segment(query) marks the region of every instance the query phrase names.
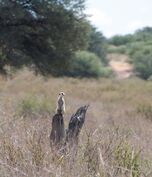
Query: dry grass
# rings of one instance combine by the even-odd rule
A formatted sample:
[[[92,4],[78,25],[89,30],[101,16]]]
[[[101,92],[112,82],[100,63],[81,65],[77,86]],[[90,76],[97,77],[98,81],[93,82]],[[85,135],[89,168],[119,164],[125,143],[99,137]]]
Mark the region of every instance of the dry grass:
[[[151,103],[152,97],[152,82],[146,82],[135,78],[125,80],[99,79],[101,80],[87,79],[80,80],[69,78],[50,78],[46,80],[39,76],[37,77],[26,71],[18,73],[12,80],[0,79],[0,176],[12,176],[17,177],[26,176],[33,177],[38,176],[49,177],[152,177],[152,119],[152,107]],[[49,135],[51,127],[51,118],[54,112],[57,93],[62,90],[66,93],[66,110],[65,123],[67,124],[72,113],[80,106],[89,103],[90,107],[88,111],[86,121],[80,136],[80,140],[77,155],[74,159],[74,153],[71,151],[65,155],[56,153],[50,148],[49,141]]]

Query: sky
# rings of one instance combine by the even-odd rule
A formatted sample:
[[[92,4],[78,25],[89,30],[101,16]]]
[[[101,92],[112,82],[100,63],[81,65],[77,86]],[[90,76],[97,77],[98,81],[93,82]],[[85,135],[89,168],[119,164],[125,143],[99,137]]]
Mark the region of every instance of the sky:
[[[89,14],[89,19],[93,25],[97,27],[106,37],[110,37],[117,34],[123,35],[124,34],[132,33],[136,30],[143,27],[148,26],[152,27],[152,0],[86,0],[86,14]]]

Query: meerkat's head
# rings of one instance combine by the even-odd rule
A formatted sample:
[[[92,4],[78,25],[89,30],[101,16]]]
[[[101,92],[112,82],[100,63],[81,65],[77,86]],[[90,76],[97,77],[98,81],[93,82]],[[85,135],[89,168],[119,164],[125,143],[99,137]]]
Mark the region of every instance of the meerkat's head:
[[[60,92],[59,95],[60,96],[64,97],[65,95],[65,93],[64,92]]]

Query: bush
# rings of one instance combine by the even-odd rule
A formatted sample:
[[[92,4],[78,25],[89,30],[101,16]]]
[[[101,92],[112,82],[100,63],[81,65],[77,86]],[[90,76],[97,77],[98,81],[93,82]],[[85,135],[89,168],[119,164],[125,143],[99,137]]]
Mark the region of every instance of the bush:
[[[51,101],[44,97],[38,96],[40,97],[34,96],[29,96],[24,98],[23,98],[19,104],[17,108],[17,114],[21,116],[28,117],[32,117],[36,115],[36,116],[39,115],[49,115],[54,109],[53,105]]]
[[[104,66],[101,62],[99,58],[95,54],[85,51],[78,51],[80,52],[76,52],[71,62],[71,67],[67,74],[74,77],[103,77],[107,77],[111,74],[111,70]]]
[[[125,36],[120,35],[116,35],[111,38],[110,38],[108,42],[110,42],[108,43],[116,46],[125,45],[128,43],[132,42],[132,40],[133,36],[129,34],[127,35],[123,35]]]
[[[140,77],[144,79],[148,79],[152,74],[152,52],[148,50],[144,50],[142,51],[136,52],[133,57],[133,60],[134,68],[137,73]]]
[[[147,41],[152,40],[152,28],[150,27],[144,27],[144,28],[137,30],[134,35],[134,40],[139,41]]]
[[[108,53],[116,53],[125,54],[126,52],[126,46],[122,45],[117,47],[113,46],[109,46],[108,51]]]
[[[135,42],[131,44],[128,44],[127,47],[127,54],[131,57],[132,57],[138,52],[142,51],[142,52],[147,54],[148,53],[151,51],[152,45],[148,42]]]

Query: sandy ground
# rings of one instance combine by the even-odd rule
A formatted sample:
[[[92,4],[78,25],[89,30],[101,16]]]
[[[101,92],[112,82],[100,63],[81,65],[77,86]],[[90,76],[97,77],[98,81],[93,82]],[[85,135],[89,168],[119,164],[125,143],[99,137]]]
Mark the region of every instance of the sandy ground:
[[[128,59],[129,59],[126,55],[116,54],[109,54],[108,56],[109,64],[112,69],[115,73],[117,78],[122,79],[124,79],[130,77],[133,73],[133,67],[129,62],[128,64]]]

